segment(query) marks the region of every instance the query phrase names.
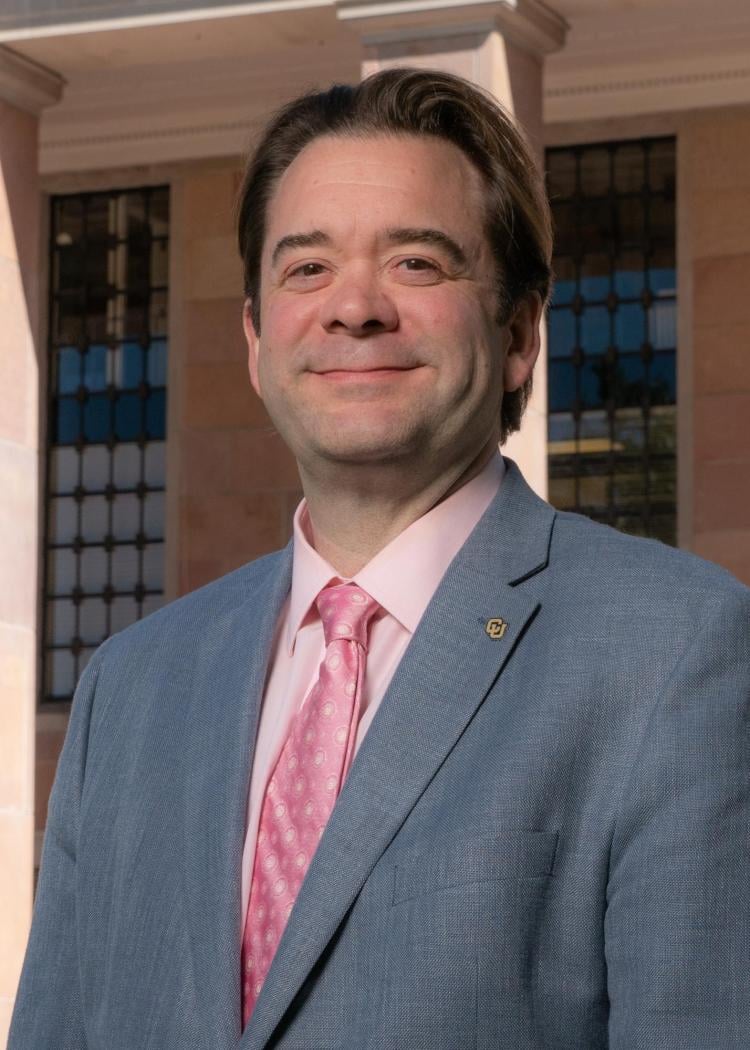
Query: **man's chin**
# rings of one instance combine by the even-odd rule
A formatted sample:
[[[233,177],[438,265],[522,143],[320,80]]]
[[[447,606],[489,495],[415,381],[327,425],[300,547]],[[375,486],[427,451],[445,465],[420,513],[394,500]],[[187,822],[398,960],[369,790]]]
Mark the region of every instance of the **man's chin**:
[[[390,465],[398,464],[403,468],[404,463],[411,458],[415,459],[419,457],[420,443],[414,439],[397,438],[392,434],[378,437],[374,435],[355,435],[338,433],[332,440],[309,446],[304,457],[300,457],[302,462],[312,455],[317,461],[342,466]]]

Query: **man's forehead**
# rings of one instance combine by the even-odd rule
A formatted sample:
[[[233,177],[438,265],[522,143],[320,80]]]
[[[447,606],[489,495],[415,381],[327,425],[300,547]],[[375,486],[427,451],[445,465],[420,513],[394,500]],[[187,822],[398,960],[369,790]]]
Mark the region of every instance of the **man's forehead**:
[[[274,251],[279,238],[316,233],[321,241],[320,231],[331,238],[345,222],[380,226],[384,234],[391,228],[430,228],[454,233],[483,227],[483,188],[479,174],[471,163],[452,142],[432,136],[397,135],[343,136],[326,135],[315,139],[299,154],[282,175],[269,202],[266,230]]]

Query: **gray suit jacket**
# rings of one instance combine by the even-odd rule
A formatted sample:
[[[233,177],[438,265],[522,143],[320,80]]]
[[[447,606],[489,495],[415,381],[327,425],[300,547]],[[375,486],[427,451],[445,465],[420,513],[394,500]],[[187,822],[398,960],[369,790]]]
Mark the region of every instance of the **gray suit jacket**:
[[[249,1027],[240,1035],[240,869],[247,791],[260,700],[276,621],[290,584],[291,550],[261,559],[158,612],[105,643],[82,676],[51,802],[34,922],[10,1039],[10,1050],[236,1050],[746,1050],[750,1045],[750,599],[750,592],[721,570],[654,542],[634,540],[577,516],[557,513],[533,495],[512,463],[499,494],[450,567],[410,644],[358,754],[309,871]],[[485,622],[498,616],[507,623],[503,636],[488,635]]]

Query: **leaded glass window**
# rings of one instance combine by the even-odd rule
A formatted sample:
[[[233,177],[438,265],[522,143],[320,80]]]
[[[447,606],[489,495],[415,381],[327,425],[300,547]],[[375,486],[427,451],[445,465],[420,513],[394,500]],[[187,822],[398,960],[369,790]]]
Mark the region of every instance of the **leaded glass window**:
[[[672,544],[676,539],[676,375],[675,139],[654,139],[549,149],[546,158],[548,186],[555,227],[555,288],[548,316],[549,366],[549,500],[560,508],[578,511],[631,533],[656,537]]]
[[[169,199],[167,186],[133,190],[58,196],[51,203],[48,444],[46,496],[42,700],[69,700],[82,669],[100,641],[160,606],[163,596]]]

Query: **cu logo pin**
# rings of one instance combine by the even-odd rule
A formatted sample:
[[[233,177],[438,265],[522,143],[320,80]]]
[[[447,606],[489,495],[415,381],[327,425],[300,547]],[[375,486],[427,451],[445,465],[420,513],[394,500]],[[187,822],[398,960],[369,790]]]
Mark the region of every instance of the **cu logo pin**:
[[[508,625],[506,621],[500,617],[494,617],[487,620],[485,627],[485,631],[488,636],[493,639],[501,639],[504,635],[507,629]]]

